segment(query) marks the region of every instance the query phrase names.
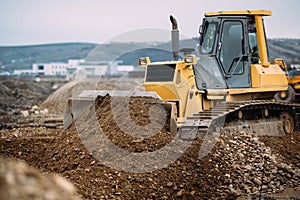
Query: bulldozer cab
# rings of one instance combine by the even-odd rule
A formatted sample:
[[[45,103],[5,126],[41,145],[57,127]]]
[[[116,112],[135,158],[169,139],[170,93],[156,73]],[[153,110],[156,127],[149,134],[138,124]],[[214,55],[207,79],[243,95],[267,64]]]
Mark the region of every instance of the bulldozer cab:
[[[250,65],[262,63],[261,54],[267,57],[267,48],[259,48],[266,45],[263,22],[261,16],[270,15],[269,11],[244,11],[236,12],[233,11],[229,12],[224,12],[206,13],[200,31],[199,54],[200,62],[195,67],[195,77],[198,89],[204,89],[208,88],[212,89],[239,88],[252,88]],[[263,62],[268,62],[267,60],[263,60]]]

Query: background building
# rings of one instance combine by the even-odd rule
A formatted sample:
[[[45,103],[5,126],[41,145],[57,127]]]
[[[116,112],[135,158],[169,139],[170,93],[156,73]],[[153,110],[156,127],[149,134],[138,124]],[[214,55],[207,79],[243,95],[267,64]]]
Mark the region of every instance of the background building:
[[[37,64],[33,64],[32,69],[37,75],[42,76],[66,76],[67,74],[67,69],[69,65],[66,63],[35,63]]]
[[[123,75],[123,74],[135,71],[137,69],[133,66],[129,65],[121,65],[123,61],[106,62],[108,61],[91,62],[87,62],[84,60],[71,59],[66,63],[35,63],[32,65],[32,69],[20,70],[14,70],[13,75],[20,76],[33,76],[46,77],[51,76],[60,77],[64,77],[68,80],[73,80],[77,74],[84,77],[101,77],[99,76],[118,77]]]

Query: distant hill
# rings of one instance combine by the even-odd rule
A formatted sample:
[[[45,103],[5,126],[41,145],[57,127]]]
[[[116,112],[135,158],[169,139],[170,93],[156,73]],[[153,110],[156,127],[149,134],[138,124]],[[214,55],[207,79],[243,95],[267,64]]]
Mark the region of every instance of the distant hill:
[[[268,44],[270,57],[272,59],[280,57],[284,58],[288,64],[295,63],[300,63],[300,39],[270,39],[272,40],[268,40]]]
[[[139,57],[149,56],[152,61],[172,60],[172,55],[170,51],[171,47],[170,42],[148,43],[137,43],[131,42],[129,43],[111,43],[98,45],[93,43],[65,43],[40,45],[24,46],[18,46],[0,47],[0,66],[4,66],[10,71],[16,69],[29,68],[34,63],[62,62],[66,62],[70,59],[84,59],[92,61],[101,61],[122,60],[125,65],[136,65]],[[269,39],[268,42],[270,58],[271,59],[278,57],[284,58],[288,64],[293,63],[300,63],[300,39]],[[197,38],[192,39],[182,40],[180,44],[181,48],[186,47],[194,48],[197,43]]]
[[[65,62],[69,59],[74,58],[72,59],[77,59],[84,58],[97,44],[85,43],[60,43],[58,44],[48,44],[42,45],[22,46],[0,47],[0,65],[5,66],[11,68],[23,68],[30,67],[34,63],[60,62]]]

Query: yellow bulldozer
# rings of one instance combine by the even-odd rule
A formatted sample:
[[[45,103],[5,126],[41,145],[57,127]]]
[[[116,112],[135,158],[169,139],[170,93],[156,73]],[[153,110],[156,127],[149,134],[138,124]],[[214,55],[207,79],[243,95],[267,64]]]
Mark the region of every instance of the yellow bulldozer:
[[[288,89],[285,91],[278,92],[274,97],[275,100],[278,101],[282,101],[291,102],[295,101],[299,102],[300,90],[300,70],[299,66],[295,66],[287,67],[287,66],[283,60],[282,58],[278,58],[273,61],[276,63],[283,63],[283,65],[280,65],[282,69],[286,74],[288,81]]]
[[[271,11],[265,10],[246,10],[244,11],[226,11],[205,13],[205,17],[199,30],[200,35],[198,44],[195,49],[184,48],[180,50],[178,25],[176,19],[170,15],[172,26],[171,36],[172,40],[172,50],[174,59],[170,61],[156,62],[151,62],[151,58],[145,57],[138,60],[140,66],[145,68],[145,76],[143,84],[147,92],[143,94],[136,93],[136,96],[156,96],[166,103],[170,114],[171,131],[175,133],[180,129],[180,137],[184,139],[194,138],[201,134],[211,132],[218,132],[223,133],[241,131],[263,134],[269,133],[273,135],[289,134],[299,129],[300,104],[289,102],[295,99],[290,92],[290,86],[284,69],[285,65],[284,59],[276,59],[271,62],[268,57],[268,52],[263,17],[272,15]],[[84,94],[77,98],[70,99],[66,110],[64,124],[66,129],[87,104],[95,102],[95,96],[99,95],[112,94],[108,91],[99,91],[90,98]],[[74,102],[79,102],[80,107],[74,106]]]

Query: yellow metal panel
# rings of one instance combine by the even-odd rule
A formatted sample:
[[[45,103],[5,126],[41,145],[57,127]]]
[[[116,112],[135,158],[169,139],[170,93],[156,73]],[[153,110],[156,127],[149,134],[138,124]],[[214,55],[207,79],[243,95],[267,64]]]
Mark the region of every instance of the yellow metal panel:
[[[288,84],[287,79],[285,74],[278,65],[271,65],[267,68],[263,68],[265,69],[261,70],[260,79],[260,85],[261,87],[276,86],[287,86]]]
[[[289,84],[293,85],[297,83],[300,83],[300,76],[296,76],[292,78],[291,78],[288,80]]]
[[[156,83],[152,84],[150,83],[146,83],[144,84],[146,91],[155,91],[163,100],[168,101],[178,101],[179,99],[179,97],[174,86],[174,84],[162,83],[163,84]]]
[[[229,90],[228,94],[231,95],[243,94],[252,93],[260,93],[267,92],[282,91],[287,90],[287,85],[285,86],[270,87],[260,88],[252,88],[236,89],[229,89]]]
[[[189,94],[187,100],[186,107],[184,115],[186,117],[191,116],[195,113],[202,111],[202,98],[203,98],[202,94],[197,94],[196,90],[191,89],[189,92]]]
[[[181,61],[178,61],[174,62],[169,62],[155,63],[155,65],[158,64],[176,64],[176,70],[175,68],[174,78],[172,82],[144,82],[144,86],[147,92],[148,91],[154,91],[165,101],[174,101],[178,102],[178,115],[179,117],[183,117],[185,115],[187,103],[189,96],[190,89],[195,86],[195,81],[194,77],[193,68],[191,63],[186,63]],[[192,101],[195,102],[200,103],[194,100]]]
[[[251,65],[251,78],[252,88],[255,88],[260,87],[259,78],[259,70],[258,72],[259,66],[255,65]]]
[[[226,15],[230,16],[235,15],[254,15],[267,16],[271,16],[272,14],[273,13],[269,10],[245,10],[243,11],[227,11],[211,12],[205,13],[206,18],[207,17],[212,16],[222,16]]]
[[[270,62],[268,60],[267,47],[265,34],[264,27],[262,19],[262,16],[260,16],[256,15],[255,18],[256,28],[258,44],[258,48],[261,62],[264,67],[268,67],[270,64]]]
[[[285,74],[278,65],[274,64],[272,64],[267,68],[260,65],[251,65],[251,69],[252,87],[255,88],[272,88],[275,92],[275,90],[278,91],[277,87],[278,88],[282,89],[282,87],[287,87],[288,82]]]
[[[228,90],[224,89],[209,89],[205,90],[207,91],[207,99],[212,100],[220,100],[224,99],[226,95],[228,92]]]

